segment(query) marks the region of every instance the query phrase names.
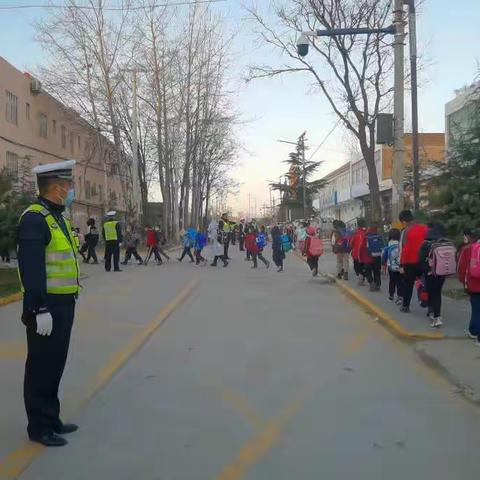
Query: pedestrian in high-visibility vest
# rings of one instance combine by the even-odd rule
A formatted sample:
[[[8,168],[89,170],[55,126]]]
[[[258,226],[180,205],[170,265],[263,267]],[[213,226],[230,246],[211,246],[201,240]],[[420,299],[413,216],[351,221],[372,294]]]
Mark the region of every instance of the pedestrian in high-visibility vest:
[[[119,265],[120,257],[120,245],[123,240],[120,223],[116,219],[116,211],[109,211],[107,214],[107,219],[103,226],[102,232],[105,243],[105,270],[110,273],[111,269],[112,259],[113,256],[114,272],[121,272]]]
[[[24,381],[24,399],[28,420],[28,435],[31,440],[47,446],[63,446],[68,443],[61,435],[75,432],[78,427],[73,424],[64,424],[60,417],[59,386],[66,362],[74,316],[76,299],[79,292],[79,266],[76,256],[76,246],[69,221],[63,216],[64,208],[69,208],[75,197],[73,186],[74,160],[37,166],[32,170],[37,176],[39,199],[24,211],[19,220],[17,236],[18,252],[18,268],[22,291],[24,295],[22,321],[26,327],[28,349]]]

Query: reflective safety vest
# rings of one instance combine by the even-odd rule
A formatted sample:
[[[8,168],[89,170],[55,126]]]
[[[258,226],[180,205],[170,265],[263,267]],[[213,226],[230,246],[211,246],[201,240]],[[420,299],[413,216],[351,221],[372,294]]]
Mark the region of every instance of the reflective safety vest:
[[[226,221],[222,221],[224,222],[223,225],[223,232],[228,233],[231,231],[231,226],[230,222]]]
[[[116,227],[118,223],[119,222],[115,220],[111,220],[104,223],[105,240],[108,241],[113,241],[118,240],[118,237]]]
[[[73,241],[74,239],[74,244],[77,250],[80,248],[80,242],[78,234],[76,231],[72,231]]]
[[[67,237],[51,212],[43,206],[39,204],[32,204],[22,215],[29,212],[35,212],[43,216],[47,224],[52,238],[46,247],[46,258],[47,293],[52,294],[76,294],[80,291],[79,278],[79,266],[75,250],[75,242],[69,221],[64,218],[65,223],[68,233]],[[25,292],[23,284],[21,284],[21,291]]]

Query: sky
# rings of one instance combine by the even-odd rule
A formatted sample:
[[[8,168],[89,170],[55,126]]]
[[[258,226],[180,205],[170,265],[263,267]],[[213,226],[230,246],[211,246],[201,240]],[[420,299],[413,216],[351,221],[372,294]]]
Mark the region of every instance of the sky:
[[[234,213],[241,212],[248,213],[249,202],[252,216],[260,216],[262,204],[270,204],[269,181],[276,181],[286,170],[284,161],[293,147],[276,141],[279,139],[294,141],[303,131],[307,131],[307,137],[312,153],[337,123],[337,119],[322,95],[309,93],[311,81],[307,73],[297,73],[273,79],[256,80],[247,84],[243,79],[250,64],[255,63],[277,64],[281,59],[275,51],[261,46],[244,6],[256,3],[272,21],[273,15],[269,9],[272,0],[227,0],[214,5],[215,10],[225,15],[228,29],[235,32],[233,45],[234,67],[231,73],[235,94],[235,108],[241,115],[242,122],[238,127],[238,139],[242,147],[238,155],[238,166],[231,174],[240,184],[239,192],[229,198],[229,206]],[[472,82],[476,74],[480,60],[480,0],[425,0],[418,11],[417,28],[419,48],[427,59],[428,66],[421,76],[419,91],[419,127],[421,132],[444,132],[444,104],[454,97],[454,90]],[[33,22],[45,14],[43,9],[0,10],[0,55],[19,69],[31,70],[47,58],[34,39]],[[343,127],[339,125],[312,159],[323,161],[319,176],[335,169],[348,159],[348,143]],[[47,3],[41,0],[0,0],[0,6],[20,4]],[[410,124],[409,94],[406,98],[406,124]]]

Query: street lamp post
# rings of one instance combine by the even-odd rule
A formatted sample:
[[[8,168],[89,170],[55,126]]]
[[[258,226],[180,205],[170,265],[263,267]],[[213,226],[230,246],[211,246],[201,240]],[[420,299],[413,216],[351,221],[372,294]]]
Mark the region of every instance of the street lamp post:
[[[309,49],[309,37],[317,37],[339,35],[368,34],[386,34],[395,35],[394,48],[394,155],[392,173],[392,213],[396,219],[404,204],[403,183],[405,164],[404,129],[404,36],[405,38],[403,15],[403,2],[408,0],[394,0],[394,19],[393,24],[385,28],[369,29],[371,28],[345,28],[309,31],[302,32],[297,42],[297,48],[298,54],[302,57],[307,56]]]

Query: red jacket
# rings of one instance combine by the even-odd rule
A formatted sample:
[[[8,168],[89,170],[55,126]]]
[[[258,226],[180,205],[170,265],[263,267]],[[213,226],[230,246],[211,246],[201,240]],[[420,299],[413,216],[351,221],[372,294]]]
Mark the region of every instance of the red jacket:
[[[468,276],[468,269],[470,262],[471,256],[472,244],[468,244],[462,248],[458,261],[458,267],[457,265],[458,275],[459,281],[463,284],[466,290],[470,293],[480,293],[480,279],[474,278]]]
[[[369,254],[367,247],[367,233],[378,233],[377,228],[363,229],[365,230],[360,236],[360,244],[358,249],[359,255],[359,259],[360,263],[367,264],[371,264],[374,262],[374,258]]]
[[[146,239],[146,243],[148,247],[152,247],[157,245],[157,239],[155,230],[151,229],[149,229],[147,230]]]
[[[420,249],[425,239],[428,229],[426,225],[413,223],[407,226],[402,234],[400,245],[401,247],[400,264],[402,265],[419,263],[419,257]]]
[[[250,233],[245,236],[245,246],[248,252],[253,253],[255,254],[259,252],[259,248],[257,245],[256,240],[256,236],[254,233]]]
[[[349,243],[350,243],[352,258],[357,261],[360,261],[360,248],[362,244],[363,240],[366,235],[367,229],[365,228],[358,228],[354,234],[352,236]]]

